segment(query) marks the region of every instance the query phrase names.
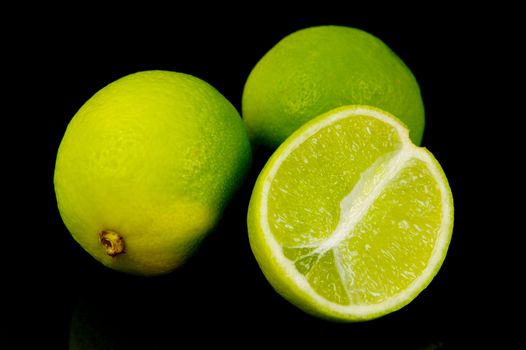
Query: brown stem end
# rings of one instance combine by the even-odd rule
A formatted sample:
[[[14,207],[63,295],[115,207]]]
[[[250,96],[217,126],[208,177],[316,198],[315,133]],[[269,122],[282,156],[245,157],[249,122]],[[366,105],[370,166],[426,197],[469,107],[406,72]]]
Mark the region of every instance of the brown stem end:
[[[123,237],[117,233],[113,231],[109,230],[105,230],[100,232],[99,237],[100,235],[100,242],[104,247],[108,255],[112,257],[116,257],[117,255],[125,253],[125,246]]]

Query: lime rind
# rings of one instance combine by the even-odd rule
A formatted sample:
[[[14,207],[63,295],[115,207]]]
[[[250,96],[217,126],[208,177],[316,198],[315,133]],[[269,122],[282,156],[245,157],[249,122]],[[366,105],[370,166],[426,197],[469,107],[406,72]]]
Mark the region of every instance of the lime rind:
[[[427,286],[438,271],[445,257],[452,233],[453,219],[453,200],[446,177],[437,161],[428,150],[414,145],[410,140],[408,130],[403,123],[388,113],[375,107],[354,105],[356,106],[344,106],[328,112],[310,121],[290,136],[272,156],[258,178],[249,207],[248,221],[250,242],[255,256],[264,274],[276,290],[288,300],[307,312],[325,318],[341,321],[358,321],[376,318],[397,310],[409,303]],[[285,256],[283,247],[276,239],[269,224],[267,202],[272,182],[284,160],[307,139],[338,120],[354,116],[366,116],[378,119],[390,125],[396,131],[401,142],[400,148],[395,155],[390,155],[392,164],[391,171],[396,174],[408,159],[417,159],[422,161],[436,180],[441,198],[441,223],[436,242],[426,266],[417,278],[402,291],[377,303],[352,304],[345,305],[348,299],[332,300],[320,294],[306,276],[311,268],[308,257],[323,251],[324,247],[320,246],[295,260],[291,260],[290,251]],[[343,238],[333,235],[323,243],[328,247],[334,247],[335,241]],[[343,269],[342,264],[336,261],[334,265],[339,269]],[[364,213],[354,213],[358,219]],[[378,195],[374,194],[369,199]]]

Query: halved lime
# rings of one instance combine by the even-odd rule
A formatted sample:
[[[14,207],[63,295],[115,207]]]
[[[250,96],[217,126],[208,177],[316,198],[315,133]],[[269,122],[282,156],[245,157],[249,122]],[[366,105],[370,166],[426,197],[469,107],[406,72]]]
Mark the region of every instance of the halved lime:
[[[334,109],[304,125],[286,140],[271,157],[258,178],[251,198],[248,215],[248,226],[251,248],[264,274],[275,289],[288,300],[308,313],[335,320],[352,321],[372,319],[394,311],[409,303],[427,286],[438,271],[445,257],[451,237],[453,224],[453,199],[446,177],[440,165],[428,150],[416,146],[410,141],[407,128],[397,119],[385,111],[373,107],[353,105]]]

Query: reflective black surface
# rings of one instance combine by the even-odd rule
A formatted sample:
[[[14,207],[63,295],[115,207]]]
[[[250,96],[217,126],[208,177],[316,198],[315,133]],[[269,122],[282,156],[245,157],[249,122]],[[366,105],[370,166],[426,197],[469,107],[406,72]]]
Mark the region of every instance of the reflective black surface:
[[[151,349],[182,348],[183,344],[252,347],[258,345],[297,347],[322,343],[326,349],[340,342],[348,348],[442,349],[481,341],[492,334],[480,331],[485,321],[478,304],[481,299],[481,252],[487,226],[479,221],[486,215],[478,193],[480,188],[473,176],[482,157],[473,153],[478,147],[474,136],[480,132],[480,124],[472,123],[477,73],[474,69],[480,48],[480,37],[485,27],[466,23],[465,13],[422,11],[418,14],[386,12],[382,14],[333,7],[331,11],[286,14],[276,9],[267,15],[256,8],[238,14],[198,13],[150,7],[146,12],[132,15],[100,13],[80,20],[73,12],[68,18],[40,18],[33,30],[12,42],[8,76],[13,78],[15,125],[3,132],[13,139],[7,157],[10,194],[8,220],[14,224],[2,246],[7,253],[8,296],[4,297],[8,322],[6,339],[17,348],[34,347],[60,349],[76,344],[82,349]],[[69,120],[90,96],[110,82],[132,72],[149,69],[164,69],[189,73],[208,81],[229,99],[239,110],[243,85],[253,65],[281,38],[298,29],[319,24],[340,24],[361,28],[379,37],[397,53],[412,70],[420,85],[426,109],[426,128],[422,144],[434,153],[448,176],[455,200],[455,227],[449,253],[441,270],[427,289],[410,304],[398,312],[365,323],[343,324],[316,319],[295,308],[275,293],[258,268],[249,247],[245,221],[252,186],[268,154],[256,152],[251,173],[226,211],[223,219],[191,260],[179,270],[165,276],[150,278],[127,276],[107,269],[88,256],[72,239],[63,224],[56,207],[52,180],[56,151]]]

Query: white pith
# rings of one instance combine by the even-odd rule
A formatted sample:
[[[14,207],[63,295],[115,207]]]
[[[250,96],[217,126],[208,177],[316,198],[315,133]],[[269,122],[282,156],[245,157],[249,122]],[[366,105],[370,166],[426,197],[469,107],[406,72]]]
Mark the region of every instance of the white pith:
[[[343,305],[332,302],[319,295],[311,286],[304,275],[297,270],[293,262],[283,255],[282,247],[276,240],[272,234],[268,220],[268,213],[267,202],[272,182],[282,162],[298,147],[306,140],[321,130],[339,120],[355,115],[364,115],[376,118],[393,126],[398,133],[403,146],[385,162],[386,173],[375,185],[372,192],[360,197],[360,206],[356,205],[354,200],[359,196],[360,186],[356,186],[340,203],[341,212],[339,222],[333,234],[318,246],[312,253],[323,253],[334,247],[347,238],[350,231],[363,217],[389,181],[393,179],[405,166],[408,160],[416,158],[422,160],[436,179],[444,178],[441,170],[437,168],[435,162],[425,150],[412,144],[409,138],[407,129],[397,122],[378,111],[365,108],[353,108],[348,110],[341,110],[304,130],[301,136],[291,142],[274,161],[263,184],[261,199],[261,224],[263,236],[274,256],[275,260],[285,272],[288,278],[303,291],[307,293],[312,300],[322,308],[344,317],[349,316],[356,319],[366,318],[370,315],[381,314],[386,310],[396,309],[398,305],[404,305],[410,297],[417,294],[431,279],[443,257],[443,252],[449,242],[450,218],[450,206],[448,190],[443,181],[437,181],[441,193],[442,203],[442,217],[441,230],[438,235],[436,244],[426,267],[420,275],[404,290],[398,294],[387,299],[383,303],[360,305]],[[341,269],[338,259],[336,259],[337,268]]]
[[[396,152],[388,162],[386,166],[387,170],[385,174],[378,183],[375,183],[374,190],[368,193],[365,197],[361,195],[361,180],[353,189],[340,203],[340,218],[338,224],[333,233],[330,237],[323,241],[313,253],[322,253],[327,251],[340,244],[343,240],[347,238],[349,233],[364,216],[389,181],[393,179],[404,167],[406,162],[411,158],[411,149],[408,147],[403,147]],[[353,205],[359,197],[361,206]],[[366,177],[368,170],[362,175],[362,179]],[[371,168],[374,168],[374,164]]]

